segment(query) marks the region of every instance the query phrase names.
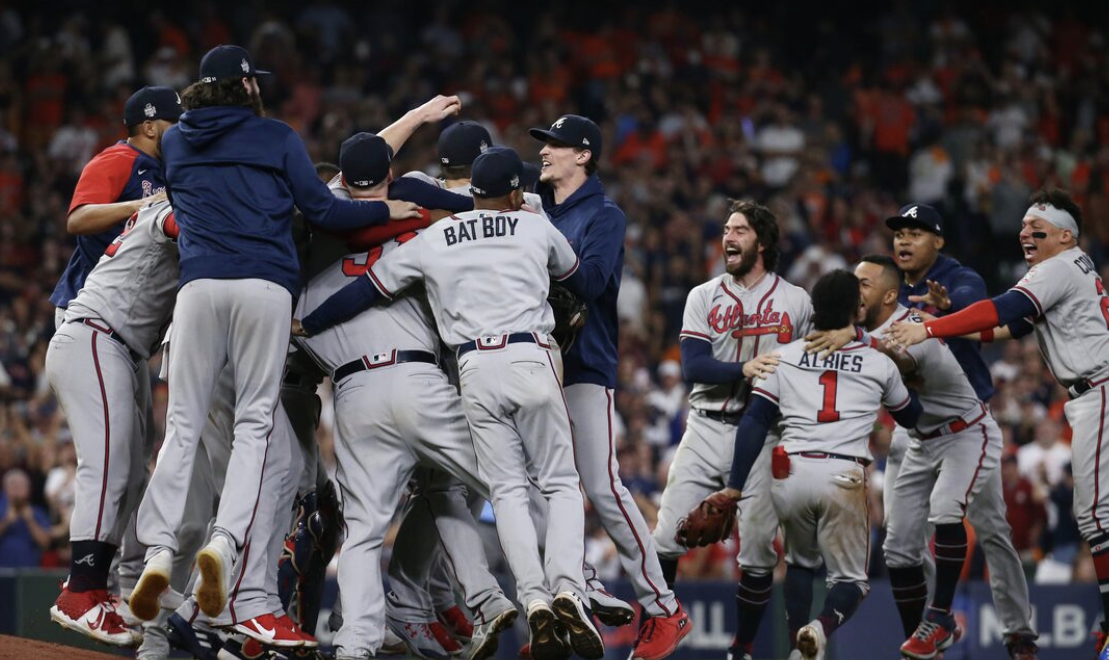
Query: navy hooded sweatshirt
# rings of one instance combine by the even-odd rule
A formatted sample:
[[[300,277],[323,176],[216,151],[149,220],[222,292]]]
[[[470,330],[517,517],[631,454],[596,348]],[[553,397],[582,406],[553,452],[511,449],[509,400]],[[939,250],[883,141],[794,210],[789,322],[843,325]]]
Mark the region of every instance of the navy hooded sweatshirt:
[[[186,111],[177,123],[164,132],[161,148],[168,190],[180,230],[179,245],[181,268],[180,287],[196,279],[263,279],[280,285],[296,296],[299,284],[299,266],[290,226],[295,205],[308,221],[325,229],[340,230],[384,223],[389,219],[388,205],[383,202],[355,202],[337,199],[319,179],[301,138],[287,125],[277,120],[257,117],[251,108],[218,106]]]
[[[544,208],[554,226],[567,238],[580,260],[579,272],[582,276],[581,288],[588,308],[587,320],[569,351],[564,354],[564,385],[590,383],[612,389],[616,387],[617,376],[618,322],[616,305],[623,271],[626,218],[622,210],[604,194],[604,188],[598,177],[594,175],[559,205],[554,203],[553,190],[548,186],[541,186],[540,191]]]
[[[925,276],[914,287],[903,282],[899,292],[899,303],[911,308],[919,308],[937,317],[959,311],[974,303],[988,298],[985,283],[981,276],[955,259],[939,254],[936,260]],[[959,338],[945,339],[953,354],[967,376],[979,399],[987,403],[995,392],[990,371],[980,353],[980,342]],[[927,280],[935,281],[947,288],[951,304],[950,309],[946,311],[907,300],[910,295],[925,296],[928,292]]]

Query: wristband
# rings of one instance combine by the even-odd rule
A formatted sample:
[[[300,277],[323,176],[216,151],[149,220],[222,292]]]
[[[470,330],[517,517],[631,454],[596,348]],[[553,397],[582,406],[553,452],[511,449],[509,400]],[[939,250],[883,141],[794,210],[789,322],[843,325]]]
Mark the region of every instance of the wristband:
[[[985,343],[990,343],[994,341],[995,330],[992,328],[980,332],[980,342]]]

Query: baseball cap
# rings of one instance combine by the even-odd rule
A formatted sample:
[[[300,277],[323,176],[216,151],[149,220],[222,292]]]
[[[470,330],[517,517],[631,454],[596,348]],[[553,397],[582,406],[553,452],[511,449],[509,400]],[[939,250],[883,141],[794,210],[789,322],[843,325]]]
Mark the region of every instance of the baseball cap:
[[[602,138],[600,129],[593,121],[583,116],[569,114],[561,117],[552,124],[549,129],[537,128],[530,128],[529,133],[532,137],[542,141],[556,141],[574,147],[588,149],[592,152],[594,159],[599,159],[602,149]]]
[[[886,219],[886,224],[893,232],[906,227],[919,227],[943,237],[944,221],[939,212],[929,205],[921,204],[908,204],[900,208],[898,215]]]
[[[513,149],[505,147],[491,147],[475,159],[472,166],[471,189],[475,196],[488,198],[503,196],[522,186],[523,164],[519,156]]]
[[[129,126],[138,125],[145,121],[160,119],[171,121],[177,121],[183,112],[180,97],[173,88],[162,86],[146,86],[135,92],[126,102],[124,108],[124,125]]]
[[[200,67],[200,81],[206,83],[215,82],[219,80],[267,75],[271,72],[256,69],[252,56],[245,48],[235,45],[219,45],[207,52],[201,60]]]
[[[345,184],[358,188],[368,188],[387,180],[393,154],[391,146],[381,137],[372,133],[360,132],[350,137],[342,143],[340,151],[340,166]]]
[[[445,166],[460,166],[471,165],[477,157],[493,144],[492,138],[485,127],[474,121],[465,120],[453,124],[440,134],[438,145],[438,151],[441,164]]]

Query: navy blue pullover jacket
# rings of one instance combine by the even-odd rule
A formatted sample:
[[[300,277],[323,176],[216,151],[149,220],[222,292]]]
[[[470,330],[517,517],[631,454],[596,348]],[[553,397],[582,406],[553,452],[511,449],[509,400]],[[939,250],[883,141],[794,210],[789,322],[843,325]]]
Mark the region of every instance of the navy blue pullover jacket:
[[[299,283],[299,266],[290,226],[295,204],[308,221],[326,229],[341,230],[383,223],[390,217],[385,202],[354,202],[337,199],[319,179],[301,138],[287,125],[277,120],[258,117],[250,108],[219,106],[186,111],[176,125],[166,130],[162,140],[162,154],[169,193],[180,229],[181,286],[197,279],[261,279],[277,283],[296,296]]]
[[[617,380],[618,334],[617,299],[623,271],[626,218],[622,210],[604,194],[604,188],[596,175],[589,177],[583,185],[560,204],[554,204],[553,190],[544,185],[540,191],[544,208],[554,226],[567,238],[580,260],[579,272],[583,275],[580,286],[588,307],[588,317],[570,351],[564,355],[564,385],[588,383],[615,389]]]
[[[979,274],[952,258],[940,254],[923,279],[914,286],[902,283],[899,293],[899,302],[907,307],[922,309],[935,317],[959,311],[974,303],[988,298],[985,283]],[[969,339],[952,338],[946,340],[953,354],[967,376],[979,399],[987,403],[995,392],[990,372],[980,353],[980,343]],[[935,281],[946,287],[951,303],[951,309],[944,311],[908,301],[910,295],[926,295],[928,291],[927,280]]]

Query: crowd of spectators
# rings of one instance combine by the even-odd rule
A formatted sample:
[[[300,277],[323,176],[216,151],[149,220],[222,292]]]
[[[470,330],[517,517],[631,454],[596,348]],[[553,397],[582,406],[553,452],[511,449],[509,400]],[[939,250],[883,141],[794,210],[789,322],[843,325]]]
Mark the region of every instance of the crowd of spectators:
[[[494,2],[374,3],[374,8],[331,0],[220,4],[211,0],[160,9],[130,1],[97,8],[72,0],[38,6],[0,2],[0,474],[0,564],[64,565],[76,456],[62,413],[46,385],[42,367],[55,313],[47,299],[74,245],[65,232],[66,211],[77,176],[90,157],[123,136],[122,102],[143,83],[185,87],[195,79],[199,56],[217,43],[242,43],[273,76],[261,81],[267,112],[298,129],[316,160],[335,161],[340,142],[356,130],[376,130],[436,93],[460,94],[465,118],[481,120],[501,142],[534,159],[540,146],[525,131],[573,111],[598,120],[606,142],[600,172],[608,193],[627,213],[626,263],[620,301],[619,455],[622,477],[652,521],[688,405],[676,346],[686,295],[693,286],[722,271],[719,237],[730,197],[752,197],[774,210],[782,230],[781,274],[802,287],[869,252],[889,252],[890,236],[881,221],[906,201],[933,204],[947,217],[947,251],[978,270],[996,294],[1023,273],[1016,233],[1029,193],[1045,184],[1069,188],[1084,208],[1083,245],[1099,265],[1109,264],[1109,59],[1105,5],[1055,6],[1050,14],[1032,3],[923,3],[812,5],[799,21],[792,3],[695,10],[675,1],[606,9],[575,0],[533,12]],[[1062,415],[1065,392],[1055,385],[1034,344],[1026,340],[988,349],[999,391],[991,404],[1007,438],[1002,475],[1016,542],[1032,577],[1047,581],[1090,580],[1088,551],[1081,550],[1070,507],[1069,433]],[[434,129],[424,128],[397,155],[394,169],[437,172]],[[731,576],[730,548],[719,547],[689,555],[681,570],[687,578]],[[874,548],[882,533],[880,476],[892,422],[886,419],[874,430]],[[609,574],[619,571],[603,531],[591,534],[589,555]],[[166,387],[155,379],[156,417],[164,420]],[[319,438],[330,459],[330,418],[325,414]]]

